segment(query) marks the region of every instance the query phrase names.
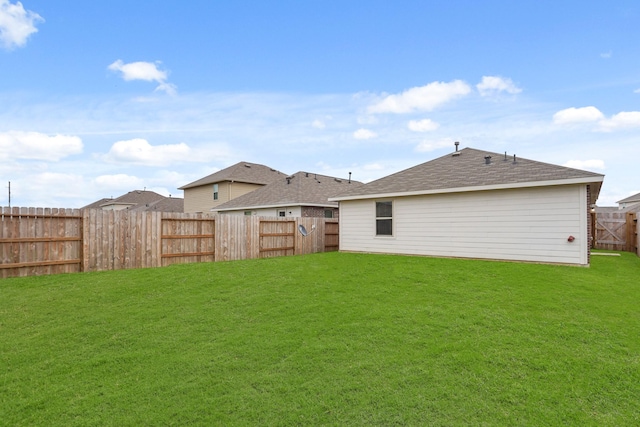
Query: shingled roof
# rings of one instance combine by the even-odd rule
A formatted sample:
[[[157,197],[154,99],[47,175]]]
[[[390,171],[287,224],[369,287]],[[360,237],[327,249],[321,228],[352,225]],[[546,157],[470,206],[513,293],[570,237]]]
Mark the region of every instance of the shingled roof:
[[[337,207],[338,203],[328,201],[329,197],[339,194],[352,187],[359,187],[364,185],[360,182],[301,171],[289,176],[285,176],[251,192],[231,200],[215,208],[216,211],[278,207],[283,206],[306,206]]]
[[[331,199],[335,201],[376,197],[441,193],[459,191],[466,191],[535,186],[586,183],[593,183],[591,190],[592,202],[597,199],[604,175],[595,173],[531,160],[514,156],[469,148],[466,148],[368,183],[361,187],[351,189],[347,192]]]
[[[82,208],[83,209],[104,209],[105,207],[119,205],[124,209],[140,211],[150,211],[154,210],[166,212],[183,212],[183,206],[184,200],[181,198],[172,198],[163,196],[155,192],[146,190],[134,190],[116,198],[107,198],[101,199]]]
[[[226,181],[248,183],[265,185],[274,180],[280,178],[284,178],[285,174],[267,166],[248,162],[240,162],[200,179],[178,188],[183,190],[204,185]]]
[[[618,201],[616,203],[620,204],[625,203],[640,202],[640,193],[638,193],[633,195]]]

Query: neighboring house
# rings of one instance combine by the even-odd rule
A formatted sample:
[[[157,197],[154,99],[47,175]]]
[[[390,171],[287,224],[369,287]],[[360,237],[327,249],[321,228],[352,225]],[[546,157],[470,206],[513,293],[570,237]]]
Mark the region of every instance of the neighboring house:
[[[184,191],[184,211],[188,213],[199,212],[208,212],[224,203],[262,187],[279,178],[285,178],[285,174],[267,166],[246,162],[240,162],[236,164],[188,184],[178,188]]]
[[[635,207],[640,207],[640,193],[633,195],[616,202],[618,204],[618,208],[619,210],[623,210]]]
[[[298,172],[289,176],[283,176],[263,187],[225,203],[213,209],[219,213],[246,215],[289,217],[315,217],[338,218],[338,203],[328,201],[329,197],[339,194],[350,188],[360,187],[362,183],[348,179],[343,179],[306,172]]]
[[[459,150],[455,152],[366,184],[338,197],[329,199],[340,203],[340,250],[349,251],[506,260],[588,265],[590,253],[590,206],[597,201],[604,175],[470,148]]]
[[[116,198],[107,198],[101,199],[82,208],[83,209],[121,210],[146,211],[179,212],[183,212],[183,199],[177,198],[166,197],[152,191],[142,190],[134,190]]]

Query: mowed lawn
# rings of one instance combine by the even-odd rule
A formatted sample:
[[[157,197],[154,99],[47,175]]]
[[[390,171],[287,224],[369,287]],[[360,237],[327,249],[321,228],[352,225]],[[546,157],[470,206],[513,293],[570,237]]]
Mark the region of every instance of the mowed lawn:
[[[166,268],[9,279],[0,280],[0,425],[101,425],[128,426],[213,425],[265,426],[270,425],[460,425],[611,426],[640,425],[640,259],[634,255],[593,256],[591,268],[334,252],[296,257],[172,266]]]

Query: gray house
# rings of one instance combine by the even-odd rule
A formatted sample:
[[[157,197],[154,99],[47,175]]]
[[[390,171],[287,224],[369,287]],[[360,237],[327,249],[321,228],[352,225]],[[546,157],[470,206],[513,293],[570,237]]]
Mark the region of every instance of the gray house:
[[[513,156],[468,148],[459,151],[455,152],[366,184],[330,199],[340,203],[340,250],[349,251],[506,260],[588,265],[590,254],[590,206],[596,202],[604,176],[600,174],[539,162]]]
[[[301,171],[291,175],[281,177],[260,188],[215,207],[212,211],[220,213],[246,215],[272,216],[283,217],[315,217],[338,218],[338,203],[334,201],[329,201],[329,197],[343,192],[348,189],[359,187],[362,183],[355,181]]]

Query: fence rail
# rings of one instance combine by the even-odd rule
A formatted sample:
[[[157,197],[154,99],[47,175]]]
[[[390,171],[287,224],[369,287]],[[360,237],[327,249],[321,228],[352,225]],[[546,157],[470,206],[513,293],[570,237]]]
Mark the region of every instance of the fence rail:
[[[29,208],[0,208],[0,278],[7,277],[157,267],[180,263],[211,262],[303,254],[338,250],[338,223],[336,219],[314,218],[272,218],[249,216],[118,211],[93,209],[89,210]],[[316,232],[303,236],[297,231],[299,224]]]

